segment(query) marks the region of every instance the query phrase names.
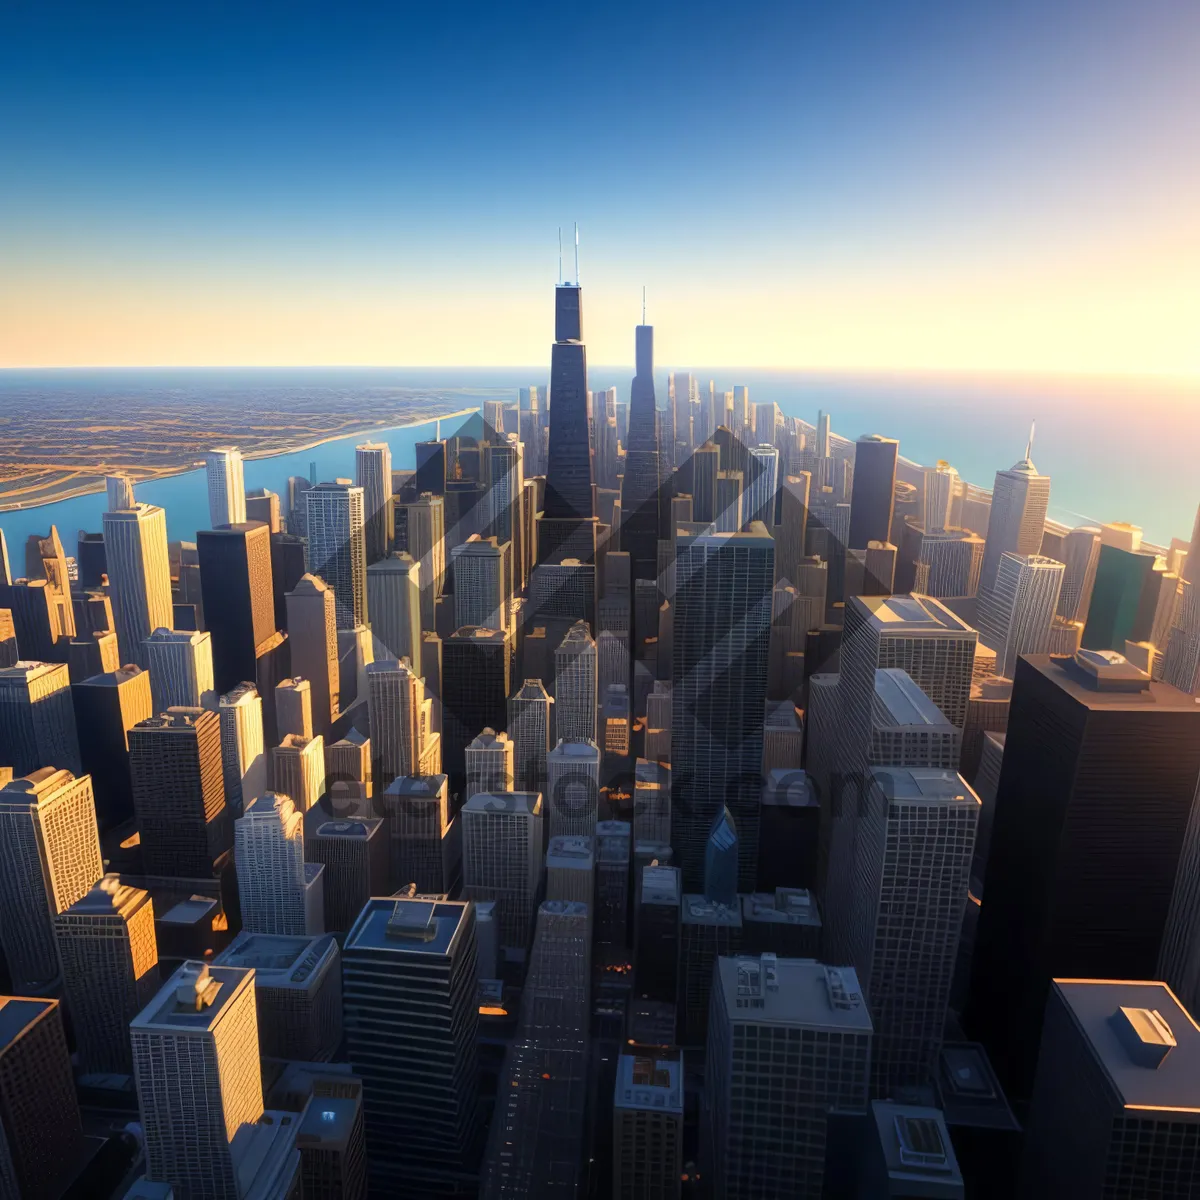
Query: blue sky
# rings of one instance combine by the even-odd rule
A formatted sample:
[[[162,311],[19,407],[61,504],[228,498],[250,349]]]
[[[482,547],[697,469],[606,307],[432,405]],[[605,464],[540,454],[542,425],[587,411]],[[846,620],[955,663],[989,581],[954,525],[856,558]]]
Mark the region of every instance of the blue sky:
[[[0,365],[196,362],[532,362],[543,358],[556,226],[580,221],[590,341],[601,361],[622,361],[644,282],[666,359],[782,366],[1200,372],[1195,326],[1181,315],[1200,298],[1200,9],[1181,0],[1018,0],[1002,3],[412,5],[19,3],[0,10]]]

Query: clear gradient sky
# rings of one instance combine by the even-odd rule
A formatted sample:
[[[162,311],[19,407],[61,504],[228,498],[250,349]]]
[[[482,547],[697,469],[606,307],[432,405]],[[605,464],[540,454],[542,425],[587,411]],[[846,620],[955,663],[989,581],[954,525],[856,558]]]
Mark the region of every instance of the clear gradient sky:
[[[662,362],[788,367],[1200,374],[1200,6],[1193,0],[918,0],[758,3],[332,3],[5,0],[0,6],[0,366],[180,364],[524,364],[545,360],[556,266],[555,227],[579,220],[589,353],[595,362],[627,362],[644,282]]]

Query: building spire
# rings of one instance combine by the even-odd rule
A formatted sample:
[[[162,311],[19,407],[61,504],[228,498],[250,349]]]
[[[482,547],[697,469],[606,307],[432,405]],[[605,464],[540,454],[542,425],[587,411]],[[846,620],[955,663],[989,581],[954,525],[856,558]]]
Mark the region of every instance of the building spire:
[[[646,287],[644,284],[643,287],[642,321],[643,327],[646,323]]]
[[[579,285],[579,239],[578,224],[576,221],[574,226],[575,242],[575,283],[578,288]]]
[[[1031,421],[1031,425],[1025,458],[1031,461],[1032,447],[1034,440],[1036,421]]]
[[[558,227],[558,284],[561,286],[563,282],[562,259],[562,250],[561,227]]]

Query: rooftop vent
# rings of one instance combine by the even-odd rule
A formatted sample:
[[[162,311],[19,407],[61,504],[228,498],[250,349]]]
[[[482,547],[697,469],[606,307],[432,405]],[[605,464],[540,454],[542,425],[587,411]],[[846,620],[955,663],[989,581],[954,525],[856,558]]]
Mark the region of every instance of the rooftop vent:
[[[830,1004],[832,1008],[846,1011],[858,1008],[863,1000],[855,977],[847,974],[843,968],[831,967],[826,966],[825,971],[825,980]]]
[[[1157,1069],[1177,1043],[1169,1024],[1158,1010],[1122,1006],[1109,1020],[1132,1062],[1147,1069]]]
[[[429,902],[420,902],[402,899],[397,901],[387,924],[386,935],[391,938],[430,942],[436,937],[437,927],[434,915],[434,904]]]
[[[219,981],[212,977],[208,965],[201,961],[191,960],[184,963],[180,970],[179,980],[175,992],[177,1004],[182,1008],[198,1012],[212,1005],[221,987]]]
[[[938,1121],[930,1117],[922,1117],[899,1114],[894,1119],[894,1127],[897,1138],[900,1160],[904,1166],[921,1168],[925,1170],[947,1169],[948,1157]]]

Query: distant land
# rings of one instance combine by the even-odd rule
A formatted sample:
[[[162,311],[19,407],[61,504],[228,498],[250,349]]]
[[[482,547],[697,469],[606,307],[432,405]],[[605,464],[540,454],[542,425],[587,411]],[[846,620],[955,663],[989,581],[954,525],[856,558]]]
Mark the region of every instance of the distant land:
[[[100,490],[106,475],[124,471],[140,481],[162,478],[195,468],[206,452],[225,443],[238,446],[247,460],[310,448],[341,437],[450,416],[481,405],[484,399],[512,399],[511,390],[398,387],[349,387],[286,384],[174,387],[121,386],[117,381],[72,382],[58,388],[35,384],[6,386],[0,406],[0,511],[37,506]]]

